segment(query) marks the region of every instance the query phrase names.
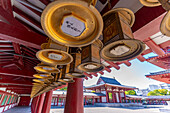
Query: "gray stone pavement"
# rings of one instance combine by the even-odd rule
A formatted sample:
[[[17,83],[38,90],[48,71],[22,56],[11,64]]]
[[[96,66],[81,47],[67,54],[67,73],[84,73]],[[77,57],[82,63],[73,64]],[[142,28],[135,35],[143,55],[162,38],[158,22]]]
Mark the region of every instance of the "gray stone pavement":
[[[84,112],[85,113],[161,113],[163,112],[159,112],[159,108],[143,108],[139,109],[135,108],[119,108],[105,107],[85,107]],[[52,108],[50,112],[51,113],[63,113],[64,109],[62,108]]]
[[[18,106],[14,107],[4,112],[5,113],[31,113],[31,107],[16,107]]]

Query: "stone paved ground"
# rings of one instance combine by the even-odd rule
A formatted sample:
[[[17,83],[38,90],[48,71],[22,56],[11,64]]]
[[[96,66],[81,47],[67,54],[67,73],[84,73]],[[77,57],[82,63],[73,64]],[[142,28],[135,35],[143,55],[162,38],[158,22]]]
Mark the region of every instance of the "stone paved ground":
[[[85,107],[85,113],[162,113],[160,112],[159,112],[159,108],[145,108],[141,109],[127,108],[118,108],[104,107]],[[52,109],[51,109],[50,113],[63,113],[64,109],[63,111],[63,108],[54,108]]]
[[[4,112],[5,113],[31,113],[31,108],[29,107],[15,107],[13,108],[12,108]]]

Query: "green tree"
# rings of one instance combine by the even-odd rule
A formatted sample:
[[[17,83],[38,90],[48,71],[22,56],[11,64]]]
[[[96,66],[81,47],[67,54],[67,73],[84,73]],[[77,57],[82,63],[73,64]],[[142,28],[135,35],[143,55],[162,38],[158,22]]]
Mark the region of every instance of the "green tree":
[[[146,95],[149,96],[164,96],[170,94],[170,91],[169,93],[167,89],[157,89],[152,91],[151,91]]]
[[[65,88],[61,88],[60,90],[67,90],[67,87],[63,87]]]
[[[133,90],[129,90],[124,92],[126,93],[124,94],[129,95],[136,95],[136,92]]]
[[[149,96],[157,96],[157,93],[153,91],[151,91],[146,95]]]

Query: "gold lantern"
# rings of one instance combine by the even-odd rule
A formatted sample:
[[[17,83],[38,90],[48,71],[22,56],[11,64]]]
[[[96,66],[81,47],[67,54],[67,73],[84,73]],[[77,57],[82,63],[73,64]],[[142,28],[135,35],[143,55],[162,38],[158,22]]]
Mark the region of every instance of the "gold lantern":
[[[66,52],[54,49],[43,49],[45,50],[41,50],[36,53],[37,58],[44,63],[52,66],[61,65],[65,65],[71,63],[73,59],[71,55]]]
[[[71,78],[73,77],[66,76],[66,73],[70,72],[65,68],[67,68],[66,65],[60,66],[61,68],[60,69],[60,73],[57,75],[59,76],[57,81],[67,83],[73,83],[75,81]]]
[[[160,26],[160,30],[162,33],[163,34],[169,37],[170,37],[170,11],[168,11],[166,15],[164,17],[162,21]]]
[[[35,74],[33,75],[35,78],[44,79],[54,79],[54,77],[49,74]]]
[[[54,67],[50,66],[35,66],[34,69],[39,72],[44,73],[59,73],[60,71],[60,70]]]
[[[86,72],[96,72],[100,71],[104,69],[104,66],[102,65],[100,59],[101,61],[100,55],[100,51],[103,46],[103,44],[100,40],[96,40],[95,42],[88,46],[82,48],[82,57],[81,55],[82,65],[81,63],[78,67],[79,70]]]
[[[103,22],[102,18],[100,14],[94,6],[83,0],[58,0],[49,4],[44,10],[41,17],[41,24],[43,29],[48,36],[54,41],[60,44],[73,47],[79,47],[88,45],[95,41],[97,39],[98,39],[102,32],[103,26]]]
[[[67,72],[69,73],[66,73],[66,77],[67,76],[75,78],[81,78],[85,77],[85,74],[84,76],[78,68],[77,70],[77,67],[80,63],[81,65],[81,53],[74,53],[70,54],[73,56],[73,62],[67,65],[66,70],[69,70]]]
[[[104,48],[101,50],[100,54],[103,59],[108,61],[112,61],[116,62],[117,61],[122,61],[127,60],[133,58],[142,53],[142,52],[145,48],[145,47],[144,43],[138,40],[133,39],[133,34],[131,30],[131,26],[132,26],[135,20],[135,18],[134,13],[130,10],[126,8],[118,8],[111,10],[103,15],[104,24],[103,37],[104,38],[103,40]]]
[[[162,34],[167,36],[170,37],[170,4],[169,0],[140,0],[141,3],[145,6],[152,7],[162,5],[162,6],[167,12],[167,13],[164,17],[160,25],[160,30]]]
[[[152,7],[161,5],[162,4],[158,1],[160,0],[138,0],[145,6]]]
[[[49,39],[48,43],[43,43],[41,46],[43,50],[38,51],[36,54],[37,58],[45,64],[53,66],[60,65],[66,65],[72,62],[73,59],[71,55],[67,53],[69,52],[68,51],[69,47],[64,46],[54,42],[55,41],[53,41]]]

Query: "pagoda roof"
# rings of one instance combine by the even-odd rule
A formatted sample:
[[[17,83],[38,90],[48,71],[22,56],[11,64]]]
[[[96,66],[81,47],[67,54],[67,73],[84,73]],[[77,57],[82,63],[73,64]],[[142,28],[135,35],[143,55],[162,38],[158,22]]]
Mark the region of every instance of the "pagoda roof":
[[[149,75],[145,75],[148,76],[158,75],[165,74],[169,74],[170,73],[170,69],[168,69],[168,70],[156,72],[150,73]]]
[[[109,84],[122,85],[114,78],[110,78],[104,77],[100,77],[104,82]]]
[[[93,85],[86,87],[85,88],[85,89],[89,89],[94,88],[105,86],[109,86],[122,88],[133,89],[138,89],[135,87],[123,85],[119,85],[113,84],[104,83],[104,84]]]
[[[145,75],[146,77],[162,82],[166,82],[164,83],[170,84],[169,77],[170,79],[170,69],[167,70],[158,72],[150,73],[149,75]]]

